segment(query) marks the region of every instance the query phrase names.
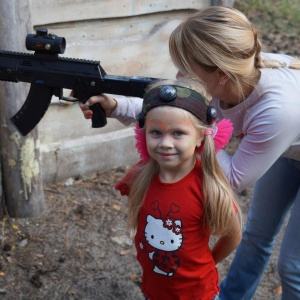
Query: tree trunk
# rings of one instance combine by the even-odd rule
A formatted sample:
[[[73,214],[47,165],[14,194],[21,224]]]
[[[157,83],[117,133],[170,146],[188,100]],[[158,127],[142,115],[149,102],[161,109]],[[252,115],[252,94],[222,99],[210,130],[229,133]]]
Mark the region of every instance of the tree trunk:
[[[29,217],[38,215],[42,211],[44,204],[44,198],[40,164],[40,155],[38,135],[37,129],[35,129],[25,137],[21,136],[12,125],[10,119],[20,108],[26,99],[29,88],[29,84],[4,82],[0,82],[0,148],[2,171],[2,192],[8,214],[12,217]],[[30,0],[2,0],[0,3],[0,49],[18,52],[26,52],[25,47],[25,39],[27,34],[33,31],[30,20]]]

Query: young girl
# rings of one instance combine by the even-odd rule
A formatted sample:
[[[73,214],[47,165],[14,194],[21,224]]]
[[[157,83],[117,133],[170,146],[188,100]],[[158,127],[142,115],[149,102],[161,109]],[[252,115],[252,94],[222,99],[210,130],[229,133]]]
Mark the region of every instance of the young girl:
[[[242,240],[236,252],[227,277],[221,284],[220,298],[224,300],[241,299],[250,300],[254,294],[270,258],[275,240],[287,217],[289,218],[282,242],[278,262],[278,272],[281,279],[282,291],[282,299],[300,299],[300,233],[299,229],[300,207],[300,60],[286,55],[261,52],[262,45],[254,25],[238,10],[220,6],[212,6],[187,16],[187,19],[174,30],[169,39],[170,52],[173,62],[179,70],[178,77],[182,74],[198,79],[205,84],[207,90],[213,97],[213,102],[219,117],[229,119],[233,124],[234,129],[233,133],[240,143],[234,155],[229,157],[225,151],[219,151],[217,158],[234,190],[242,190],[255,182],[255,184]],[[143,102],[134,98],[118,97],[112,98],[105,94],[89,98],[89,106],[98,103],[106,110],[106,115],[117,119],[127,125],[135,120],[136,113],[140,111]],[[86,118],[91,118],[92,111],[82,104],[81,108]]]
[[[142,111],[139,115],[136,129],[137,147],[142,160],[129,171],[123,180],[116,185],[123,195],[129,195],[129,226],[134,236],[137,253],[137,258],[143,270],[142,291],[147,299],[156,300],[193,300],[206,300],[218,299],[218,272],[215,265],[229,255],[239,244],[241,237],[241,228],[238,208],[228,181],[222,172],[216,158],[216,151],[227,144],[232,132],[231,123],[224,121],[215,125],[215,109],[209,105],[204,88],[197,83],[198,92],[194,89],[196,83],[180,81],[170,82],[162,81],[150,87],[144,98]],[[209,244],[210,234],[221,236],[211,251]]]

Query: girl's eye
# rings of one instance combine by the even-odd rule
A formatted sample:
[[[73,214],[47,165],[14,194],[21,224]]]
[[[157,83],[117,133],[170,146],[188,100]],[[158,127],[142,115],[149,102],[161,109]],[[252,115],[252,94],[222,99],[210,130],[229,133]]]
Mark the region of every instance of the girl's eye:
[[[179,137],[183,135],[183,132],[179,131],[175,131],[173,135],[176,137]]]
[[[160,136],[161,134],[161,132],[157,130],[153,130],[152,132],[151,130],[151,134],[155,136]]]

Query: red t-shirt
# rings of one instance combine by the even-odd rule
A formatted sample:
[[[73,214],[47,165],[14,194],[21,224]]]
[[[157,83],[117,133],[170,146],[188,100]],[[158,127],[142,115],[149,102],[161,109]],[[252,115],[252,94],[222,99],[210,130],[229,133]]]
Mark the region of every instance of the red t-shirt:
[[[218,280],[218,273],[209,246],[209,232],[204,226],[204,212],[202,194],[202,174],[200,162],[197,161],[195,168],[184,178],[178,182],[170,184],[160,182],[158,175],[154,177],[139,213],[138,231],[135,237],[135,243],[137,251],[137,258],[143,270],[142,291],[150,300],[211,300],[219,291]]]

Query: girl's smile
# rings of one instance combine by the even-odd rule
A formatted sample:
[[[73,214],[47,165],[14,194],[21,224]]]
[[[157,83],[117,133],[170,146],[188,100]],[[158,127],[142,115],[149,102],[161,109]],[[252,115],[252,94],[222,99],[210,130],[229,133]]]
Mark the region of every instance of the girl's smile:
[[[172,160],[173,159],[174,159],[177,154],[173,153],[169,153],[157,152],[157,154],[161,156],[163,160],[168,161]]]

